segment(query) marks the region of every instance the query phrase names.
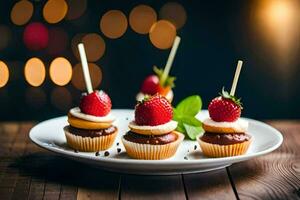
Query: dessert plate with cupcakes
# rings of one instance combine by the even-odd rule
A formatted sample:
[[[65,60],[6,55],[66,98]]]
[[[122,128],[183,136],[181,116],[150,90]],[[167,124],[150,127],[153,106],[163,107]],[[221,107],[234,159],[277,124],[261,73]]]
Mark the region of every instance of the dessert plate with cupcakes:
[[[171,106],[171,101],[158,92],[149,95],[145,95],[137,103],[134,109],[111,109],[113,100],[103,91],[93,90],[91,82],[83,44],[79,44],[79,49],[87,91],[82,97],[79,106],[71,109],[67,115],[42,122],[33,127],[30,132],[30,138],[34,143],[43,148],[56,153],[67,158],[86,163],[106,170],[123,173],[155,175],[166,175],[188,173],[205,172],[220,169],[242,161],[267,154],[275,150],[282,144],[283,138],[280,132],[274,128],[260,121],[241,117],[243,106],[240,99],[235,97],[235,90],[242,65],[241,60],[238,63],[231,90],[227,92],[223,89],[221,93],[208,104],[208,110],[201,110],[202,105],[201,98],[196,95],[186,98],[175,107]]]

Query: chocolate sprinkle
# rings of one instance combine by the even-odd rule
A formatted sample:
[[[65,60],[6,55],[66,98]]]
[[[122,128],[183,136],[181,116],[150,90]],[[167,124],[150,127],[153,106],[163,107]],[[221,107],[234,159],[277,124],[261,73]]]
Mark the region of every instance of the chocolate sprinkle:
[[[194,148],[195,151],[197,149],[197,145],[195,145]]]
[[[120,153],[121,152],[121,148],[117,148],[117,152]]]
[[[109,152],[107,151],[105,151],[104,156],[107,156],[105,157],[109,156]]]
[[[185,156],[184,159],[187,160],[189,159]]]
[[[100,154],[101,153],[97,152],[96,151],[95,156],[99,156]]]

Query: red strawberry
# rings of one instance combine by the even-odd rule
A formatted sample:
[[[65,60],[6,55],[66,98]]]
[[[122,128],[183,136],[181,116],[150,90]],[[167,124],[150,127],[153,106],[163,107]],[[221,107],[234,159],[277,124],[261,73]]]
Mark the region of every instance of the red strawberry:
[[[146,78],[143,83],[141,88],[141,92],[145,94],[153,95],[157,93],[158,92],[159,82],[159,78],[155,75],[151,75],[147,77]]]
[[[223,90],[221,96],[214,98],[210,103],[208,107],[209,114],[212,120],[216,121],[217,122],[232,122],[237,120],[241,115],[241,110],[242,108],[240,100],[235,98],[235,97],[228,94],[229,93]]]
[[[154,126],[164,124],[172,120],[173,114],[173,110],[171,105],[167,99],[158,94],[155,95],[151,97],[147,97],[141,102],[136,105],[135,110],[135,120],[136,124],[141,125],[145,125]]]
[[[95,91],[90,94],[83,96],[82,98],[79,106],[81,111],[83,113],[95,116],[106,116],[110,111],[112,106],[110,97],[103,91],[102,90],[100,91]]]

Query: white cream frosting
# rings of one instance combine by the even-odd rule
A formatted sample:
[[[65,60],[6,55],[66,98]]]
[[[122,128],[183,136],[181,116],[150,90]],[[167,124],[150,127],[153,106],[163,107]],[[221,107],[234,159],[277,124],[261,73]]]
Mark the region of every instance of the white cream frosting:
[[[78,107],[74,107],[76,108],[73,108],[69,111],[72,116],[88,121],[94,122],[98,122],[109,123],[114,121],[115,119],[115,118],[110,112],[108,115],[100,117],[98,116],[89,115],[81,112],[80,108]]]
[[[171,90],[167,93],[166,98],[170,103],[173,99],[174,95],[174,94],[172,90]],[[137,102],[138,101],[142,101],[144,98],[146,94],[145,94],[141,92],[139,92],[136,97]]]
[[[233,122],[217,122],[211,119],[212,118],[208,118],[204,120],[203,123],[209,126],[217,127],[232,128],[235,130],[240,130],[238,131],[246,132],[248,129],[248,125],[249,125],[248,121],[244,120],[239,118],[239,119]]]
[[[157,134],[163,134],[168,133],[175,130],[177,127],[177,122],[172,120],[171,121],[164,124],[159,125],[155,126],[142,125],[142,126],[136,124],[135,121],[131,121],[128,126],[129,126],[130,129],[138,130],[142,132],[145,132]]]

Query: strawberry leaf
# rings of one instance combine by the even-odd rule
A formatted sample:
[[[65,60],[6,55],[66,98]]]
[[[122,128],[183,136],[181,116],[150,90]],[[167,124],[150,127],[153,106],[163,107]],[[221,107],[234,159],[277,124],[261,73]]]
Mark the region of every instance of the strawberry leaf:
[[[229,99],[231,100],[236,104],[239,106],[240,106],[241,109],[243,109],[242,105],[241,98],[238,98],[232,95],[231,95],[226,91],[225,90],[223,86],[222,91],[222,92],[218,94],[223,98],[225,99]]]
[[[168,86],[172,88],[175,87],[174,81],[176,80],[176,77],[172,76],[168,76],[163,84],[160,85],[163,87],[168,87]],[[160,80],[161,80],[161,78],[163,74],[163,69],[161,69],[156,66],[155,67],[154,65],[153,70]]]

